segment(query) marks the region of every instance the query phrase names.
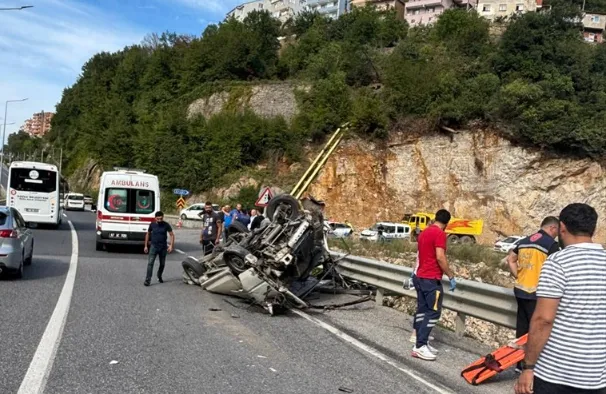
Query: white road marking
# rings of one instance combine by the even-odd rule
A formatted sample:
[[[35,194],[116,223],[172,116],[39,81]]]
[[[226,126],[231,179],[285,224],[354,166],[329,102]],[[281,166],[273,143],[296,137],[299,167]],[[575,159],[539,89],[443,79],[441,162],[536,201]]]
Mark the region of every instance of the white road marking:
[[[61,214],[66,218],[69,217],[64,213]]]
[[[62,289],[53,313],[45,330],[26,374],[19,389],[18,394],[41,394],[44,390],[58,349],[70,306],[76,275],[78,260],[78,240],[76,231],[71,221],[67,221],[71,229],[72,245],[72,251],[69,269]]]
[[[341,339],[362,350],[383,361],[402,372],[408,375],[419,382],[441,394],[451,394],[452,392],[444,388],[438,386],[426,380],[413,371],[402,366],[396,361],[377,350],[365,344],[332,326],[297,309],[291,309],[292,312],[304,318],[325,329]]]
[[[176,252],[181,254],[185,255],[185,251],[184,253],[183,251],[179,249],[175,249]]]

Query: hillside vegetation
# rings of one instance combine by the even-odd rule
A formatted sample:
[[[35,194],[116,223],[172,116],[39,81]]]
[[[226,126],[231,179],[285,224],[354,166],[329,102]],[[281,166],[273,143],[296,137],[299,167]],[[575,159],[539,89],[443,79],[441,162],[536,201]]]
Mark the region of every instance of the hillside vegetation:
[[[551,11],[524,14],[514,18],[501,38],[491,39],[488,22],[472,11],[452,10],[445,12],[434,26],[410,29],[392,13],[377,12],[371,8],[356,9],[334,21],[308,12],[282,26],[266,12],[254,12],[242,22],[232,19],[206,28],[199,38],[174,34],[150,35],[141,43],[115,53],[98,53],[83,66],[81,75],[73,86],[65,89],[45,143],[64,147],[64,172],[68,175],[90,157],[108,168],[115,166],[138,167],[159,175],[163,187],[185,187],[195,191],[214,187],[225,174],[269,159],[284,156],[294,161],[300,158],[302,145],[310,141],[319,141],[345,121],[350,121],[355,131],[366,138],[384,138],[401,119],[415,117],[428,119],[436,126],[462,128],[472,120],[493,124],[516,141],[576,154],[598,156],[606,152],[606,45],[587,45],[582,39],[577,6],[553,1]],[[187,106],[195,99],[253,83],[290,79],[305,82],[311,89],[296,93],[300,112],[290,124],[280,118],[262,119],[250,112],[237,112],[229,108],[210,118],[186,119]],[[14,153],[34,150],[32,142],[17,135],[11,136],[8,149]]]

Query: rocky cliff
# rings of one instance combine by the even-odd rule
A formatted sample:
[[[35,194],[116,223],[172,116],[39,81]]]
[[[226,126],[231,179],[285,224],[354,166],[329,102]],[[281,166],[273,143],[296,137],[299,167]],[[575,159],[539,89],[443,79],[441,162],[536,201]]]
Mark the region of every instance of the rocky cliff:
[[[445,135],[437,134],[414,136],[409,133],[394,133],[388,142],[382,145],[354,139],[344,142],[327,163],[311,190],[314,195],[327,200],[327,213],[333,220],[348,220],[360,230],[379,220],[398,221],[406,213],[421,211],[434,211],[443,207],[459,217],[485,219],[484,233],[478,241],[491,244],[498,235],[526,234],[537,229],[543,217],[558,214],[565,205],[572,202],[584,202],[593,206],[599,214],[597,241],[606,242],[606,182],[603,177],[604,164],[593,161],[548,156],[543,152],[516,146],[492,131],[479,130]]]
[[[190,104],[188,108],[188,119],[200,115],[206,118],[225,110],[242,111],[249,108],[259,116],[269,118],[278,116],[282,116],[285,120],[290,121],[297,113],[297,108],[295,94],[296,89],[307,90],[309,87],[305,85],[299,85],[288,82],[277,82],[272,84],[250,85],[234,86],[228,91],[219,92],[207,97],[199,99]]]

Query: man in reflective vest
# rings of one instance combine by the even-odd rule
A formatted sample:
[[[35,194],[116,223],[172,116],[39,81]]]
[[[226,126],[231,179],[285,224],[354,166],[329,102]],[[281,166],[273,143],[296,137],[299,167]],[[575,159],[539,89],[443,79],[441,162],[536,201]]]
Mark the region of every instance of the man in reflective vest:
[[[542,266],[548,256],[560,250],[559,243],[554,239],[558,236],[559,219],[553,216],[548,216],[542,221],[540,230],[534,234],[521,240],[514,249],[510,251],[507,259],[511,273],[516,279],[514,290],[518,306],[516,328],[516,339],[528,333],[531,318],[536,306],[536,291]],[[520,373],[521,365],[519,362],[517,370]]]

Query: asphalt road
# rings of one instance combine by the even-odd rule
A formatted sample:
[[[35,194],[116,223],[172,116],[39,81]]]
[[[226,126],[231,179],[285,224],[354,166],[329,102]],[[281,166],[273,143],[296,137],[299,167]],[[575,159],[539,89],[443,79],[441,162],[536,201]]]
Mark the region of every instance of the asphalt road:
[[[438,364],[410,362],[405,336],[392,338],[378,330],[374,338],[371,320],[386,319],[385,329],[405,323],[393,319],[400,319],[369,306],[330,314],[314,314],[320,321],[330,323],[371,347],[396,360],[391,365],[378,357],[349,343],[315,323],[295,314],[271,317],[255,307],[249,307],[236,300],[206,292],[199,287],[185,285],[181,279],[181,254],[175,252],[169,256],[163,284],[153,281],[150,287],[143,286],[147,257],[138,250],[118,249],[110,253],[94,251],[94,213],[71,211],[68,215],[76,230],[79,243],[78,264],[69,312],[46,385],[45,393],[339,393],[342,388],[351,389],[355,393],[396,393],[477,392],[459,381],[451,384],[457,373],[442,373]],[[26,267],[24,280],[0,279],[0,393],[16,393],[24,378],[57,302],[68,272],[72,243],[69,227],[65,221],[59,230],[35,230],[35,256],[33,266]],[[177,248],[187,254],[197,254],[196,231],[177,229]],[[476,356],[453,347],[447,362]],[[485,392],[513,392],[508,382],[502,391],[493,389]],[[402,348],[389,349],[391,342],[404,344]]]

